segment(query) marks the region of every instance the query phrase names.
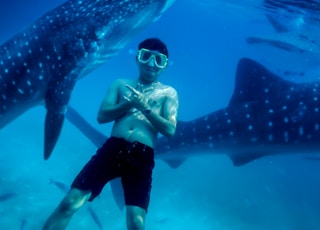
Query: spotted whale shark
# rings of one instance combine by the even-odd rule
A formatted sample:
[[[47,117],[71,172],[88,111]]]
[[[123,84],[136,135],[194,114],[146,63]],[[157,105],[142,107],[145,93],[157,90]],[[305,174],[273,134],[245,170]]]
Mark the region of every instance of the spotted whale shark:
[[[175,0],[68,0],[42,16],[28,27],[5,42],[0,47],[0,130],[27,110],[38,105],[45,105],[47,111],[45,120],[44,149],[44,159],[49,158],[59,137],[67,105],[76,82],[113,56],[127,44],[136,35],[152,22],[160,17],[165,10],[172,4]]]
[[[186,159],[203,154],[227,154],[235,166],[241,166],[263,157],[287,154],[301,154],[305,156],[319,156],[320,152],[320,107],[319,103],[320,97],[320,82],[300,83],[292,82],[282,78],[252,59],[242,58],[237,64],[235,87],[228,105],[221,109],[202,116],[189,121],[178,121],[175,135],[171,138],[159,137],[155,149],[155,159],[164,161],[173,168],[179,167]],[[67,119],[99,148],[108,137],[94,128],[75,110],[69,106],[66,115]],[[120,180],[115,180],[110,183],[113,195],[120,210],[124,207]]]
[[[170,139],[160,138],[156,147],[157,155],[166,154],[170,152],[174,155],[184,157],[197,153],[224,153],[228,155],[235,166],[240,166],[262,157],[271,155],[292,154],[320,154],[320,108],[319,104],[320,94],[320,82],[296,83],[288,81],[274,74],[262,65],[251,59],[244,58],[239,61],[236,72],[236,81],[233,94],[227,107],[187,122],[179,122],[175,136]]]

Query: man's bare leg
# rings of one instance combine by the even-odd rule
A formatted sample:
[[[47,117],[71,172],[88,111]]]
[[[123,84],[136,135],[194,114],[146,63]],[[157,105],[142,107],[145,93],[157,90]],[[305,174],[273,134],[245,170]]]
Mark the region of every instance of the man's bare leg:
[[[127,207],[126,205],[127,214],[126,212],[127,225],[127,229],[130,230],[143,230],[145,229],[145,225],[146,211],[142,208],[141,207],[128,205]]]
[[[75,212],[82,207],[89,198],[92,192],[88,191],[83,191],[76,189],[71,189],[63,199],[59,205],[49,217],[46,222],[43,228],[43,230],[65,230]]]

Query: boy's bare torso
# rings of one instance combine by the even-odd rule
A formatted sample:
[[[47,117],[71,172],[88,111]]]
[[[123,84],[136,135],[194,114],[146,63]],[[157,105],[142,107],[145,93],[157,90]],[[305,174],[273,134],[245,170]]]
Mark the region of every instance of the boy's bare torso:
[[[158,133],[153,127],[144,114],[136,108],[132,108],[129,112],[119,118],[115,120],[114,125],[112,129],[111,136],[122,138],[130,142],[138,141],[153,148],[155,144],[157,137]],[[166,99],[174,90],[169,86],[164,85],[159,82],[155,82],[147,86],[139,85],[137,80],[123,80],[122,84],[118,87],[118,103],[121,103],[125,100],[124,97],[131,93],[125,86],[125,83],[135,88],[144,94],[153,113],[159,114],[163,116],[163,105]]]

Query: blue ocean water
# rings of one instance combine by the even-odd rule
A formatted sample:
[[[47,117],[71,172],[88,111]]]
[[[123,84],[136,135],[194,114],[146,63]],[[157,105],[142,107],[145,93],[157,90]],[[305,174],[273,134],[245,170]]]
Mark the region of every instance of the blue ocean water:
[[[94,127],[108,135],[110,131],[111,125],[98,125],[96,121],[97,111],[109,85],[116,78],[135,78],[138,72],[135,63],[135,51],[138,44],[142,39],[157,36],[167,43],[170,54],[170,64],[168,70],[161,77],[161,81],[174,86],[178,90],[180,101],[179,120],[189,120],[227,106],[234,88],[236,66],[240,58],[249,57],[259,60],[280,73],[284,70],[304,63],[304,57],[281,51],[275,55],[276,49],[266,48],[262,51],[248,45],[246,41],[247,36],[274,33],[274,29],[265,17],[266,10],[259,7],[262,2],[246,0],[242,1],[202,0],[180,0],[175,3],[163,16],[144,31],[115,57],[77,83],[70,102]],[[308,161],[301,155],[291,155],[266,157],[240,167],[235,167],[226,155],[214,153],[210,155],[199,154],[186,160],[178,169],[171,169],[165,162],[156,161],[151,199],[146,230],[178,230],[182,229],[227,230],[315,230],[320,229],[320,180],[319,175],[320,161]],[[0,201],[0,229],[40,229],[45,220],[64,195],[57,187],[49,183],[51,178],[69,185],[74,177],[95,151],[95,147],[88,139],[69,123],[65,122],[59,140],[49,161],[43,161],[43,137],[45,109],[40,106],[27,112],[0,131],[1,148],[0,163],[0,194],[9,195]],[[13,35],[21,30],[47,11],[58,5],[63,0],[16,0],[0,3],[0,43],[4,42]],[[125,215],[123,211],[119,211],[112,197],[109,186],[106,186],[101,196],[91,204],[101,221],[105,229],[125,229]],[[84,207],[74,217],[68,229],[99,229]],[[306,72],[304,76],[294,74],[286,77],[293,81],[317,80],[317,71],[309,66],[301,66]],[[291,29],[299,30],[298,23],[284,13],[278,16],[288,21]]]

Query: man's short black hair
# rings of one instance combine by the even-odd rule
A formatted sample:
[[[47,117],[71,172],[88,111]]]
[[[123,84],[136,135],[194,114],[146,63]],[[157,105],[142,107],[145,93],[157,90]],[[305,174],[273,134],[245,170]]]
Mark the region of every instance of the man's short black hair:
[[[143,48],[151,50],[154,50],[166,55],[168,58],[168,50],[166,45],[160,39],[156,38],[148,38],[140,43],[138,47],[139,50]]]

